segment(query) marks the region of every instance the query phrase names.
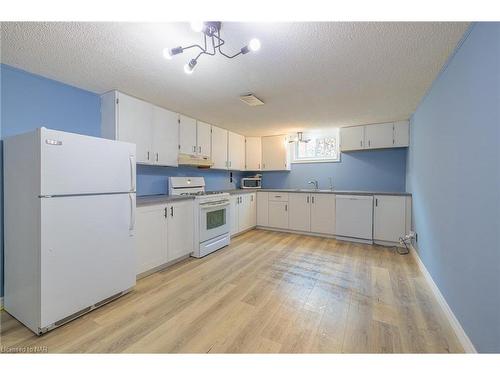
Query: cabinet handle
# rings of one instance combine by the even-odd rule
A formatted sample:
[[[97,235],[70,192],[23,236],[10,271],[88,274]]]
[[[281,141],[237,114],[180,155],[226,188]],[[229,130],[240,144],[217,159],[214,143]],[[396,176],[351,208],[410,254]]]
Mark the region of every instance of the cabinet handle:
[[[309,203],[309,197],[308,195],[306,199],[307,203]]]
[[[312,203],[314,204],[315,203],[314,196],[312,196]]]
[[[196,146],[193,146],[193,152],[196,152]]]
[[[199,153],[201,153],[202,149],[200,145],[198,148],[199,148]]]
[[[261,165],[262,164],[258,163],[258,169],[261,169]]]
[[[370,148],[371,145],[371,141],[369,139],[368,144]]]
[[[287,211],[287,204],[285,204],[285,211]]]
[[[378,200],[376,197],[375,202],[375,206],[378,207]]]
[[[147,155],[147,160],[150,160],[150,153],[148,150]]]
[[[158,163],[159,159],[159,153],[156,153],[156,160]]]
[[[362,139],[360,142],[360,146],[362,147]]]
[[[171,211],[171,217],[175,216],[174,215],[174,209],[172,205],[170,209]]]
[[[252,196],[251,194],[251,202],[253,202],[254,198],[253,194]]]
[[[167,207],[165,207],[164,210],[164,217],[167,218],[168,216]]]
[[[264,170],[266,168],[266,164],[264,162],[263,167]]]

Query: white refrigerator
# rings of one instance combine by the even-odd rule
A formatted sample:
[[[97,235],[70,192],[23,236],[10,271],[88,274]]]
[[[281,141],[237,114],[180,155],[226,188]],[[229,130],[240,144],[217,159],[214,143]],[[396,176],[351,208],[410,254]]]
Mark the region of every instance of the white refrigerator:
[[[4,180],[5,286],[4,305],[8,312],[38,335],[59,326],[125,293],[134,287],[136,279],[135,218],[136,200],[136,167],[135,156],[136,148],[134,144],[40,128],[32,132],[7,138],[4,142]]]

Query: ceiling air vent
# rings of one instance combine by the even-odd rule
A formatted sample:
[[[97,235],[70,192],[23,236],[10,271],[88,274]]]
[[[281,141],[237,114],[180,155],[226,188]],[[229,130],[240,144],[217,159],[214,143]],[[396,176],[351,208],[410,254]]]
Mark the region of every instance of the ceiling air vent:
[[[245,94],[247,95],[242,95],[240,96],[240,100],[244,102],[250,106],[257,106],[264,105],[264,102],[252,94]]]

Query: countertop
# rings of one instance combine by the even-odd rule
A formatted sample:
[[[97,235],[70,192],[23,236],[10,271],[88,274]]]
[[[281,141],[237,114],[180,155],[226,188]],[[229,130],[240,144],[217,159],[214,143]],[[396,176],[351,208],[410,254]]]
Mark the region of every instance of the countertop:
[[[317,190],[311,189],[263,189],[235,189],[224,191],[230,194],[235,194],[250,193],[258,191],[267,192],[276,192],[299,193],[311,193],[328,194],[351,195],[381,195],[404,196],[411,196],[411,193],[403,192],[394,192],[372,191],[363,191],[333,190],[321,189]]]
[[[229,190],[225,190],[221,191],[232,195],[253,193],[258,191],[267,192],[305,193],[349,195],[381,195],[404,196],[411,196],[411,193],[401,192],[362,191],[333,190],[326,190],[322,189],[318,190],[310,189],[233,189]],[[167,203],[178,201],[194,199],[194,196],[182,196],[160,195],[151,195],[149,196],[141,196],[137,197],[137,206],[143,206]]]
[[[159,204],[175,202],[175,201],[192,200],[195,198],[192,196],[183,196],[177,195],[179,196],[165,195],[151,195],[147,196],[141,196],[137,197],[136,202],[136,206],[143,206]]]

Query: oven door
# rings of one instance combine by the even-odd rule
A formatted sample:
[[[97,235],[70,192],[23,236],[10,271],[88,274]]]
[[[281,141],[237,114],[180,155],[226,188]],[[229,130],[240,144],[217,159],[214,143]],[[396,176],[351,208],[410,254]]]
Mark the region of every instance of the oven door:
[[[224,234],[229,233],[229,201],[227,200],[214,202],[204,203],[200,203],[200,243]]]

